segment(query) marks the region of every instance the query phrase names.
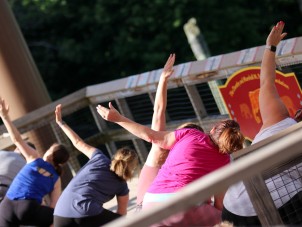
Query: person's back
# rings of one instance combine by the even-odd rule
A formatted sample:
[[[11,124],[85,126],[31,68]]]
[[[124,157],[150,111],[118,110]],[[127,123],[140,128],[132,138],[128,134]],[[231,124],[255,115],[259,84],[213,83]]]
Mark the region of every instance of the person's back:
[[[99,214],[103,209],[103,204],[116,196],[114,195],[127,195],[129,191],[126,181],[119,177],[112,171],[110,169],[111,160],[103,154],[101,150],[96,149],[91,158],[81,169],[66,187],[59,200],[53,214],[65,217],[78,218],[82,218],[83,216],[94,216]]]
[[[19,154],[14,152],[8,151],[0,151],[0,158],[1,162],[0,169],[0,202],[1,202],[6,193],[8,188],[15,177],[20,170],[26,163],[25,159]]]
[[[127,207],[129,199],[129,190],[126,181],[132,179],[136,167],[138,163],[138,157],[136,151],[130,148],[126,147],[121,148],[116,151],[111,160],[100,150],[88,144],[62,120],[61,104],[56,106],[56,122],[77,149],[90,159],[79,171],[67,186],[60,197],[54,212],[54,227],[97,226],[101,226],[121,216],[127,214]],[[117,208],[115,212],[103,208],[103,204],[114,197],[117,199]]]
[[[229,163],[230,162],[230,158],[229,154],[221,154],[218,149],[211,141],[210,137],[206,134],[196,129],[191,129],[185,128],[176,130],[175,133],[177,141],[169,153],[168,157],[148,191],[152,193],[168,193],[175,192],[186,185],[203,176]]]

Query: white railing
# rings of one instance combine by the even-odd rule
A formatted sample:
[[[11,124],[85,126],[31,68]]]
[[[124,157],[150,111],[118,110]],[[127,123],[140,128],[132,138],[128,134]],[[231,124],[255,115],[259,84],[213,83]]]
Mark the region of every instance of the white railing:
[[[191,206],[196,204],[197,201],[203,201],[210,197],[210,196],[221,192],[231,185],[239,181],[248,179],[254,176],[269,170],[274,167],[281,165],[289,160],[295,159],[302,154],[302,124],[297,124],[275,136],[240,151],[245,155],[231,164],[211,173],[192,183],[179,191],[179,193],[168,202],[157,207],[126,217],[122,217],[104,226],[109,227],[144,227],[158,222],[178,212],[185,210]],[[264,224],[266,220],[259,220]],[[267,212],[265,215],[270,216]]]

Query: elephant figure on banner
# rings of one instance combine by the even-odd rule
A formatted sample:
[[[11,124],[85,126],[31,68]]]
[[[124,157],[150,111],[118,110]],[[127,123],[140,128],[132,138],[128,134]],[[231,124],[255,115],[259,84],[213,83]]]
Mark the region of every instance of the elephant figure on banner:
[[[247,105],[249,104],[243,103],[241,104],[240,105],[240,112],[243,118],[248,119],[252,119],[253,117],[252,113],[251,112],[250,107]]]
[[[259,107],[259,93],[260,89],[255,89],[257,90],[251,91],[249,93],[249,97],[251,105],[253,116],[257,123],[261,123],[261,117]],[[292,100],[290,97],[285,95],[286,96],[282,96],[281,98],[287,108],[289,112],[290,116],[294,116],[296,109]]]
[[[259,125],[262,122],[261,115],[260,116],[259,101],[259,93],[260,89],[255,89],[257,90],[251,91],[249,93],[249,97],[251,105],[252,111],[255,120]]]

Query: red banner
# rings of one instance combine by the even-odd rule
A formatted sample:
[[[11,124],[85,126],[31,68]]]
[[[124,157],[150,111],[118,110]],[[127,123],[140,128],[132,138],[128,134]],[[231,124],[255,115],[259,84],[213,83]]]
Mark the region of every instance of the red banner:
[[[236,72],[227,80],[226,84],[219,87],[221,93],[229,113],[230,118],[236,120],[240,125],[242,131],[246,138],[252,141],[257,133],[258,133],[262,125],[262,121],[260,113],[258,100],[260,83],[260,67],[248,67],[250,68],[245,68]],[[285,104],[291,116],[294,116],[296,110],[300,108],[302,104],[302,95],[300,86],[294,73],[284,74],[280,71],[276,71],[276,79],[275,81],[278,92],[281,98]]]

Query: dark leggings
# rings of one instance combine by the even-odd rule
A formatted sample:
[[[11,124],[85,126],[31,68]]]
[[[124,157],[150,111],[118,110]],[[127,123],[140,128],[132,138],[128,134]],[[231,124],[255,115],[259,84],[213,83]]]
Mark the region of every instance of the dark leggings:
[[[302,191],[298,192],[295,196],[282,206],[278,209],[278,211],[282,220],[284,224],[291,225],[301,225],[302,223]],[[224,221],[228,221],[232,223],[236,226],[261,226],[261,224],[257,216],[253,216],[247,217],[241,216],[234,214],[229,211],[224,207],[222,211],[222,220]]]
[[[120,217],[121,215],[110,211],[105,209],[103,209],[102,213],[99,214],[95,216],[92,216],[80,218],[67,218],[54,215],[54,227],[98,227],[116,219]]]
[[[0,226],[11,227],[16,227],[22,225],[30,225],[43,227],[50,226],[53,222],[53,213],[54,209],[49,207],[40,205],[37,201],[33,200],[10,200],[6,196],[2,202],[1,201],[0,208]]]

